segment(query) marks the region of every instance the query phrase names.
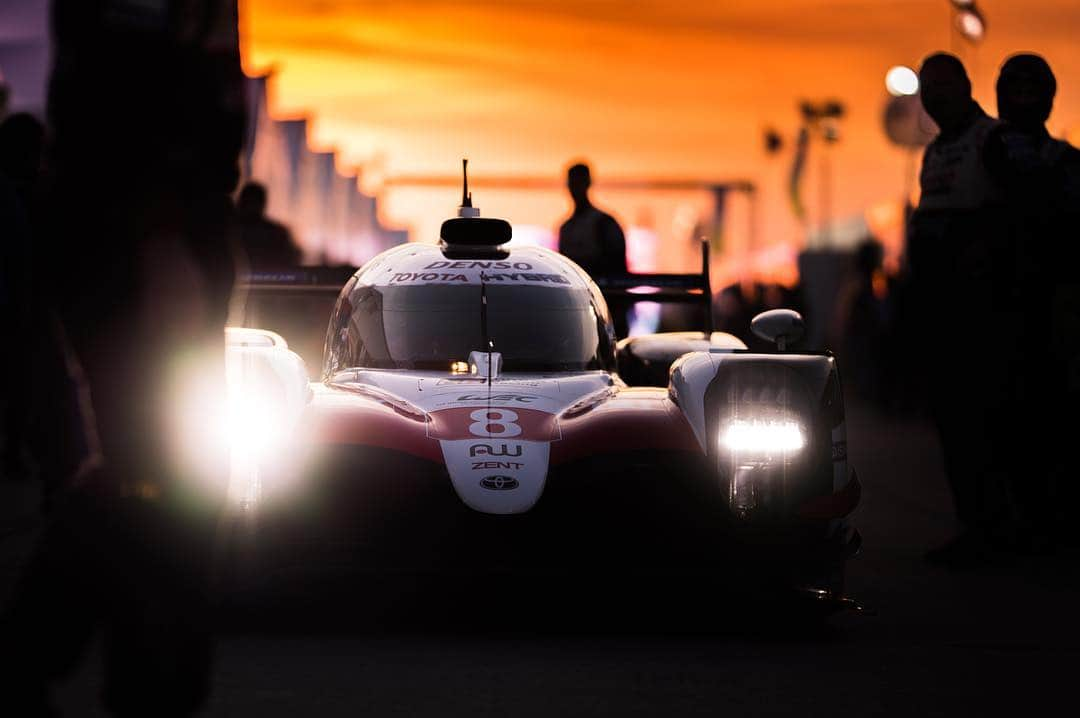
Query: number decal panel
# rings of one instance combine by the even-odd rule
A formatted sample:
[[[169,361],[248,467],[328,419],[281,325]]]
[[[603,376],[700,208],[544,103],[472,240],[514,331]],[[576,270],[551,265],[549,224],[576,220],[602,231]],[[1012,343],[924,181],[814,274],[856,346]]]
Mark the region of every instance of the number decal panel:
[[[427,435],[431,438],[442,440],[488,439],[512,439],[518,441],[550,442],[561,438],[557,418],[553,413],[517,407],[472,407],[449,408],[430,412],[427,427]]]

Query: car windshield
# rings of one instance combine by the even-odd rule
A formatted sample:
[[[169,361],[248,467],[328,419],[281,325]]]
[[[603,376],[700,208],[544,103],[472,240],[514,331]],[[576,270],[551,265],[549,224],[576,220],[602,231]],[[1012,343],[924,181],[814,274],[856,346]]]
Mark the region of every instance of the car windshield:
[[[405,286],[380,286],[358,285],[340,302],[331,325],[328,358],[330,371],[358,367],[450,370],[451,363],[468,361],[470,352],[486,349],[482,290],[479,284],[457,285],[429,284]],[[569,371],[606,368],[610,348],[602,319],[598,318],[586,288],[488,285],[484,289],[487,298],[486,329],[494,351],[502,353],[503,371]]]

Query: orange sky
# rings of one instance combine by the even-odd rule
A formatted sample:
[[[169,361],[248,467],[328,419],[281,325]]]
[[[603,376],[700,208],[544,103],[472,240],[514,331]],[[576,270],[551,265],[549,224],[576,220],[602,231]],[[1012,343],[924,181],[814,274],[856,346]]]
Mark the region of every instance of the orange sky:
[[[950,38],[948,0],[871,0],[667,1],[597,0],[411,1],[241,0],[243,56],[249,73],[275,68],[271,110],[280,116],[310,115],[314,144],[337,148],[344,163],[361,165],[370,187],[384,174],[454,174],[463,155],[477,174],[560,175],[571,158],[588,157],[598,178],[635,176],[754,180],[760,187],[757,230],[760,243],[800,239],[803,233],[788,207],[786,184],[798,100],[835,97],[848,105],[841,143],[832,150],[834,218],[856,214],[902,193],[904,154],[887,143],[881,128],[885,71],[894,64],[914,64],[934,49],[960,49],[985,108],[994,111],[992,87],[997,66],[1009,52],[1035,49],[1047,57],[1059,76],[1059,93],[1050,129],[1059,133],[1080,125],[1080,3],[1075,0],[979,0],[990,26],[986,41],[976,49],[957,44]],[[385,218],[427,233],[457,202],[453,191],[391,192],[384,200]],[[477,200],[487,213],[519,213],[512,221],[554,226],[566,205],[562,197],[526,198],[503,195],[495,203]],[[763,149],[762,130],[774,125],[790,140],[784,153],[768,158]],[[816,160],[811,162],[805,193],[812,223],[818,220]],[[617,201],[623,223],[633,222],[634,200]]]

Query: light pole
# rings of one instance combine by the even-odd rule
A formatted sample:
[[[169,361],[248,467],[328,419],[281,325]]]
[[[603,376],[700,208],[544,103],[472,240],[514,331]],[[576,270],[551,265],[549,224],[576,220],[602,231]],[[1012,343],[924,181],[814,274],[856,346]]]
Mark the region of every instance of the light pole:
[[[822,141],[822,150],[819,167],[820,179],[819,193],[821,233],[820,242],[825,246],[830,245],[831,203],[831,170],[829,148],[840,140],[839,122],[844,116],[846,111],[844,105],[836,100],[828,100],[816,103],[804,100],[800,104],[803,125],[800,151],[806,151],[806,141],[815,136]]]

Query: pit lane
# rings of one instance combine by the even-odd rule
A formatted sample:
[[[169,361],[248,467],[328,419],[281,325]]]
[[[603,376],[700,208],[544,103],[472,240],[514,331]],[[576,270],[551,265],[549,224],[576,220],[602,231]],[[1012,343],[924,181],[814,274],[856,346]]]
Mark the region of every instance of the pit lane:
[[[205,716],[506,715],[792,715],[991,715],[1049,712],[1071,695],[1075,666],[1080,664],[1080,563],[1075,548],[1050,557],[1006,557],[994,565],[958,574],[923,564],[922,551],[943,541],[953,532],[949,497],[941,471],[939,447],[928,421],[917,417],[899,418],[856,404],[849,407],[849,445],[866,490],[855,520],[865,539],[865,552],[849,565],[848,591],[873,613],[840,613],[823,625],[787,623],[766,615],[725,615],[703,600],[669,600],[661,585],[642,586],[623,600],[595,606],[571,591],[541,614],[525,614],[509,592],[487,592],[471,603],[445,600],[437,591],[383,602],[383,608],[338,602],[328,614],[325,596],[311,596],[310,611],[289,620],[223,631],[216,669],[215,691]],[[101,664],[93,654],[57,694],[65,715],[95,716]],[[30,534],[23,530],[5,534],[0,546],[5,591]],[[14,502],[7,502],[4,527],[15,526]],[[333,615],[351,616],[349,621],[318,620]],[[471,605],[468,615],[454,611]]]

